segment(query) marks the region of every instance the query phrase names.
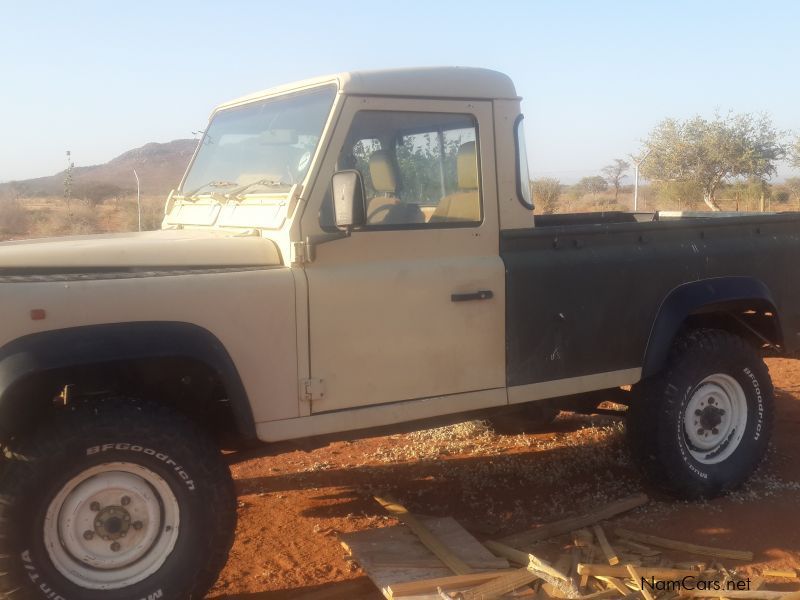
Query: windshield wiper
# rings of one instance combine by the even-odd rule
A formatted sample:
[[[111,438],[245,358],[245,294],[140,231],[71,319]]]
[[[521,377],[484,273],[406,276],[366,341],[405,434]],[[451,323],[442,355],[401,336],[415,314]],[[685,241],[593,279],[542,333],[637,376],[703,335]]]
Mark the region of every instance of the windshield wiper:
[[[212,180],[212,181],[205,183],[189,193],[184,194],[184,198],[192,198],[196,196],[202,190],[207,187],[221,188],[226,187],[236,186],[238,182],[219,180]]]
[[[283,181],[279,179],[264,178],[241,186],[226,194],[227,198],[241,199],[241,194],[247,190],[258,185],[262,185],[268,187],[291,187],[292,184]]]

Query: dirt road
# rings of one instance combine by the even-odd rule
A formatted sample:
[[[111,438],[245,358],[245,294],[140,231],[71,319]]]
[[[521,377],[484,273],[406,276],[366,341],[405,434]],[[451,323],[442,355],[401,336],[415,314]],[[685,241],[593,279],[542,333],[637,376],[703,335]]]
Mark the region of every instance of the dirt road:
[[[208,598],[240,598],[244,600],[280,600],[339,592],[338,598],[383,598],[355,565],[347,561],[335,533],[395,524],[371,498],[373,494],[391,495],[419,514],[453,516],[480,539],[519,531],[640,491],[649,492],[629,462],[623,443],[622,425],[611,418],[561,415],[548,434],[500,436],[481,423],[471,422],[459,426],[416,433],[329,444],[319,448],[301,444],[279,444],[251,459],[238,458],[232,468],[239,494],[239,526],[229,562]],[[743,490],[709,502],[684,503],[653,493],[654,502],[614,521],[622,525],[694,543],[752,550],[756,559],[744,569],[755,574],[768,565],[773,568],[800,567],[800,361],[773,359],[767,361],[776,385],[778,412],[773,447],[766,463]]]

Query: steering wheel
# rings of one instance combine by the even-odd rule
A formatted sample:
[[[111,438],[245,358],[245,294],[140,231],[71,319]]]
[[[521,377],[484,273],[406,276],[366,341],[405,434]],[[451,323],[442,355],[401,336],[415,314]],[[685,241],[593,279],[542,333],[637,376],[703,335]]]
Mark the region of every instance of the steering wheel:
[[[397,205],[395,204],[385,204],[378,207],[368,214],[366,219],[368,224],[373,223],[377,216],[383,212],[388,212]]]

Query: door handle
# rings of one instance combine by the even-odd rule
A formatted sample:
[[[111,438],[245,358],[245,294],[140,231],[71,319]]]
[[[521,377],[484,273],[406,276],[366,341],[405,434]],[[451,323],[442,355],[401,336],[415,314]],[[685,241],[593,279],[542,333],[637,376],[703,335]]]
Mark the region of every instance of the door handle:
[[[457,293],[451,294],[451,302],[458,302],[480,300],[487,300],[493,298],[493,292],[490,290],[479,290],[479,291],[468,293]]]

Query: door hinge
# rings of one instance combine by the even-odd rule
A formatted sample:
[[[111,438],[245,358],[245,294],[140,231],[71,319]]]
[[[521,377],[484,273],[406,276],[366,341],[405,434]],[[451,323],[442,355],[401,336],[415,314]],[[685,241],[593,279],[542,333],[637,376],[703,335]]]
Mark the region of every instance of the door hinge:
[[[307,401],[322,400],[324,397],[324,380],[320,379],[305,379],[301,381],[301,387],[303,398]]]
[[[291,248],[292,252],[291,262],[295,264],[304,264],[309,262],[308,244],[304,241],[299,241],[295,242],[292,242]]]

